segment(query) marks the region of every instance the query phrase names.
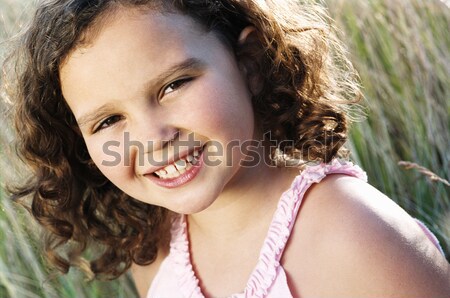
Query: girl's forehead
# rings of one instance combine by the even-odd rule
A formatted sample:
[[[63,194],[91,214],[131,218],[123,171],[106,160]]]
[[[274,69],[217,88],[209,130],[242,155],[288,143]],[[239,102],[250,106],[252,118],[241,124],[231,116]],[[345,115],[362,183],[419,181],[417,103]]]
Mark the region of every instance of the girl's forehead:
[[[182,27],[186,27],[192,30],[206,32],[203,26],[195,19],[174,9],[170,9],[168,5],[155,5],[143,7],[137,6],[130,6],[116,5],[116,6],[109,8],[104,12],[99,15],[85,31],[81,36],[79,42],[77,43],[77,47],[88,47],[92,45],[100,35],[106,32],[118,32],[122,31],[128,27],[127,24],[131,24],[142,21],[144,18],[149,24],[148,29],[160,29]]]
[[[162,13],[154,10],[148,11],[125,10],[116,13],[116,15],[108,21],[107,20],[98,32],[98,37],[113,40],[117,39],[130,40],[138,43],[143,42],[138,38],[133,38],[136,36],[146,37],[148,42],[153,46],[158,43],[173,44],[187,43],[190,39],[200,37],[207,33],[194,19],[188,16],[177,13]]]

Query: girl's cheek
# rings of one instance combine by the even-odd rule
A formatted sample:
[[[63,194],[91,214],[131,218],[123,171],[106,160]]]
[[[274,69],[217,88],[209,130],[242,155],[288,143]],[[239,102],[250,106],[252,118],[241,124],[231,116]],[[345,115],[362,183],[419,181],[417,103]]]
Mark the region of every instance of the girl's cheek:
[[[123,149],[123,143],[116,140],[101,140],[103,141],[93,142],[87,143],[89,153],[92,159],[102,173],[109,178],[110,175],[114,176],[114,172],[117,172],[117,169],[125,166],[130,164],[130,160],[124,160]]]

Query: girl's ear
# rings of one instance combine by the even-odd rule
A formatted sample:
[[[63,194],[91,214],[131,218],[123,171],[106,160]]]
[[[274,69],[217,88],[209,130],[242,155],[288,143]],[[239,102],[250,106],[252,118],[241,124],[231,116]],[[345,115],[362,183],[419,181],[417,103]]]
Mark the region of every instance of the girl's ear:
[[[263,80],[260,74],[260,59],[262,51],[262,46],[260,41],[258,35],[257,29],[253,26],[246,26],[241,32],[238,39],[238,45],[239,49],[237,58],[239,66],[244,76],[246,77],[249,89],[253,95],[257,95],[261,92]]]
[[[238,39],[238,44],[241,45],[245,43],[251,34],[256,32],[256,28],[253,26],[246,26],[241,32]]]

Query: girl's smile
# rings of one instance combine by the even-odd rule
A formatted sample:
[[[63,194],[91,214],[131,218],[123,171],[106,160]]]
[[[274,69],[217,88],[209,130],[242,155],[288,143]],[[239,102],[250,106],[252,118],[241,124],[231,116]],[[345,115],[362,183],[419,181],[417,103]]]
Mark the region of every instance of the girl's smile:
[[[189,134],[193,134],[196,142],[204,145],[211,141],[219,142],[225,148],[228,142],[249,140],[254,137],[254,119],[250,93],[245,76],[232,51],[212,32],[206,32],[190,18],[180,15],[130,10],[120,10],[96,26],[101,29],[94,35],[87,35],[89,43],[75,49],[65,60],[60,71],[61,83],[64,96],[78,123],[92,160],[106,177],[126,193],[139,200],[164,207],[179,213],[189,213],[198,212],[211,205],[237,173],[244,170],[238,166],[244,156],[239,147],[216,158],[221,162],[218,166],[208,166],[202,161],[201,152],[194,152],[195,146],[188,146],[185,159],[169,160],[164,164],[155,165],[148,162],[149,158],[139,158],[141,154],[156,160],[162,156],[174,157],[168,144],[186,141]],[[121,155],[122,164],[115,166],[105,166],[103,162],[109,158],[104,149],[104,144],[110,140],[120,144],[115,152],[124,152],[123,136],[127,132],[134,145],[128,155]],[[149,141],[162,145],[151,148],[145,145]],[[212,149],[205,145],[205,154]],[[175,134],[177,139],[171,140]]]
[[[187,155],[173,162],[161,169],[156,171],[144,174],[146,177],[156,184],[163,187],[168,188],[174,188],[179,187],[193,180],[200,171],[204,164],[203,157],[203,150],[195,150],[192,155]]]
[[[143,175],[149,175],[151,174],[164,180],[177,177],[190,169],[199,162],[203,152],[203,148],[198,148],[191,153],[187,152],[184,154],[173,156],[168,162],[166,166],[160,167],[156,170],[151,169]]]

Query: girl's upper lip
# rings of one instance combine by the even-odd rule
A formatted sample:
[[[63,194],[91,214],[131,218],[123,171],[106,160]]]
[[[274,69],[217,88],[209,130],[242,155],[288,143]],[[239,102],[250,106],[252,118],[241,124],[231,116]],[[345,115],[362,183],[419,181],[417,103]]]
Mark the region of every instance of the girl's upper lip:
[[[150,175],[159,170],[162,169],[180,159],[186,158],[187,156],[191,154],[192,155],[194,151],[201,150],[203,150],[203,147],[195,147],[191,149],[183,151],[178,154],[172,155],[171,157],[166,160],[160,161],[153,161],[158,164],[151,164],[149,168],[147,168],[143,175]]]

